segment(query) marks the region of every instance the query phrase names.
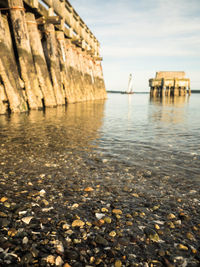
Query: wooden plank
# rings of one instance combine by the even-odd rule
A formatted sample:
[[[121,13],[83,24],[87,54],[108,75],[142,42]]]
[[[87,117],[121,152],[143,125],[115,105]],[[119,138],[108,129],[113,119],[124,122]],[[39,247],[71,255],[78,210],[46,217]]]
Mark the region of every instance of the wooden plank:
[[[23,96],[22,89],[20,85],[20,79],[14,55],[12,44],[9,27],[7,19],[7,17],[0,14],[0,77],[4,85],[6,95],[9,102],[9,105],[12,112],[20,112],[27,111],[28,109],[26,102]]]
[[[47,61],[51,76],[53,84],[54,91],[57,103],[57,105],[61,105],[65,104],[65,93],[63,89],[61,78],[61,74],[59,58],[59,54],[57,41],[55,31],[54,25],[50,24],[46,24],[42,27],[44,27],[45,37],[44,48],[45,46],[45,53]]]
[[[70,76],[68,72],[67,63],[68,57],[67,59],[66,46],[64,32],[60,31],[57,31],[56,34],[57,39],[58,43],[59,58],[60,62],[61,70],[61,78],[63,86],[65,93],[65,97],[68,103],[70,103],[71,98],[70,81],[69,82]]]
[[[40,87],[42,91],[44,98],[44,103],[46,107],[56,106],[56,101],[52,84],[50,78],[44,53],[41,41],[40,36],[34,14],[32,13],[26,13],[26,17],[29,35],[32,52],[35,65],[39,82]]]
[[[32,8],[35,9],[37,9],[39,5],[39,1],[37,0],[24,0],[24,2]]]
[[[24,8],[22,0],[8,0],[8,4],[10,8],[10,12],[13,29],[15,41],[17,49],[21,71],[22,78],[25,84],[25,87],[28,99],[29,107],[33,109],[43,108],[42,100],[43,96],[39,86],[38,80],[35,69],[30,45],[28,32],[27,25],[25,19],[25,15]]]

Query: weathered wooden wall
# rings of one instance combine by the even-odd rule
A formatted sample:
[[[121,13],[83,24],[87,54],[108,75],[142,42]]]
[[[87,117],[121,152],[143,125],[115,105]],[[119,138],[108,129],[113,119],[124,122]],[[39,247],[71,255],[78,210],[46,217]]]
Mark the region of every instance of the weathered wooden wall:
[[[106,93],[101,64],[101,59],[99,53],[99,43],[72,7],[68,1],[54,0],[56,1],[43,0],[49,7],[48,9],[37,0],[10,0],[4,1],[0,0],[0,114],[4,114],[9,111],[14,112],[22,112],[32,109],[39,109],[45,107],[52,107],[69,103],[99,99],[106,99]]]
[[[190,85],[190,79],[186,78],[185,77],[185,72],[181,71],[172,71],[170,72],[166,71],[156,72],[156,76],[154,79],[150,79],[149,82],[150,90],[150,94],[153,96],[183,96],[187,94],[191,94]]]

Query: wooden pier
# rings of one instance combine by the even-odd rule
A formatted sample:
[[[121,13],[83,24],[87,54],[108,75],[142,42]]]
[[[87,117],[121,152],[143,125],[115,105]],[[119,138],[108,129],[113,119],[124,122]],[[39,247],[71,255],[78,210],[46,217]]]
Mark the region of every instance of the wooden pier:
[[[100,46],[99,42],[71,5],[68,0],[0,0],[0,114],[6,114],[8,111],[13,112],[24,112],[30,109],[40,109],[46,107],[52,107],[69,103],[106,98],[106,94],[99,50]]]
[[[187,94],[191,94],[190,85],[190,79],[186,78],[185,76],[185,72],[181,71],[172,71],[170,72],[166,71],[156,72],[156,76],[154,79],[150,79],[149,82],[150,90],[150,94],[153,96],[183,96]]]

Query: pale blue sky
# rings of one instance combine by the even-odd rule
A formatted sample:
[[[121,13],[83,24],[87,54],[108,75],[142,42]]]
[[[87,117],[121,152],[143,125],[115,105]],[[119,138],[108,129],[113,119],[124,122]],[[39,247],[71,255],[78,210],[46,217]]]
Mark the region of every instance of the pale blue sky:
[[[191,79],[191,85],[192,89],[200,89],[200,0],[71,0],[70,2],[77,12],[89,27],[101,44],[101,54],[104,58],[102,63],[105,81],[107,90],[125,90],[127,87],[129,73],[133,73],[134,77],[134,89],[137,91],[149,91],[148,79],[155,76],[155,72],[161,70],[176,70],[185,71],[187,76]]]

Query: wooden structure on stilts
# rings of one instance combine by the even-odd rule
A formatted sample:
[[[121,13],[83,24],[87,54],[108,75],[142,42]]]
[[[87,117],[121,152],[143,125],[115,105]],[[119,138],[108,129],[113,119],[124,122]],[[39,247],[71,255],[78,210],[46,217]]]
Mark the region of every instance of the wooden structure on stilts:
[[[181,71],[172,71],[170,72],[166,71],[156,72],[156,76],[154,79],[150,79],[149,81],[150,91],[151,96],[183,96],[187,94],[188,92],[189,96],[191,94],[190,83],[190,79],[186,78],[185,76],[185,72]]]
[[[101,64],[102,59],[99,54],[99,42],[67,0],[0,0],[0,114],[6,114],[8,111],[13,112],[24,112],[30,109],[38,109],[82,101],[106,98],[106,93]]]

